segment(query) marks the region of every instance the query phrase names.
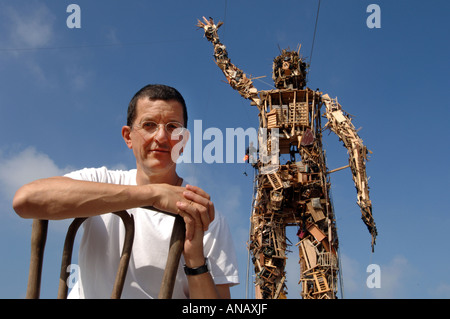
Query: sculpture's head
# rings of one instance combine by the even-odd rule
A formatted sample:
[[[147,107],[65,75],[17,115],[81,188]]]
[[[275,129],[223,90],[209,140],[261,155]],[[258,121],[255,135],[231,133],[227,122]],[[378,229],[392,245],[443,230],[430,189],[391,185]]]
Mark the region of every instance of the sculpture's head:
[[[300,48],[296,51],[292,51],[283,49],[280,55],[275,58],[273,62],[273,75],[272,77],[276,88],[283,89],[291,88],[294,89],[303,89],[306,85],[307,64],[303,61],[299,54]]]

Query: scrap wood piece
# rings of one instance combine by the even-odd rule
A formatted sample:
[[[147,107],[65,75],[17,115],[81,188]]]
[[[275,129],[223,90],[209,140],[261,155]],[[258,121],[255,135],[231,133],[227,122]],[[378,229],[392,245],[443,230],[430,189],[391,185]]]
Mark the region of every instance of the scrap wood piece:
[[[320,271],[317,271],[312,274],[314,278],[314,280],[316,284],[315,287],[318,289],[312,294],[322,294],[327,292],[331,290],[329,287],[328,283],[324,274]]]
[[[335,246],[330,245],[328,238],[323,231],[318,228],[317,225],[311,223],[307,225],[307,229],[310,234],[319,242],[322,244],[326,251],[331,252],[335,255],[337,255],[336,251],[334,247]]]
[[[318,242],[322,242],[326,237],[325,233],[324,233],[314,224],[311,223],[307,225],[307,229],[310,234],[314,236],[314,237]]]
[[[313,200],[317,198],[313,198],[312,200],[307,202],[307,212],[310,213],[316,223],[321,221],[325,219],[325,214],[324,216],[323,211],[319,200],[319,206],[314,206]]]
[[[304,259],[306,263],[307,268],[305,271],[316,267],[317,265],[317,256],[316,249],[309,239],[307,238],[306,238],[301,241],[300,242],[300,247],[301,251],[303,254]]]
[[[278,190],[282,188],[283,186],[283,185],[282,181],[277,172],[275,172],[266,175],[268,179],[272,186],[273,190]]]
[[[285,276],[283,276],[279,282],[278,282],[276,290],[274,295],[274,299],[279,299],[280,296],[282,296],[282,299],[285,299],[285,295],[283,294],[280,295],[282,289],[285,281]]]

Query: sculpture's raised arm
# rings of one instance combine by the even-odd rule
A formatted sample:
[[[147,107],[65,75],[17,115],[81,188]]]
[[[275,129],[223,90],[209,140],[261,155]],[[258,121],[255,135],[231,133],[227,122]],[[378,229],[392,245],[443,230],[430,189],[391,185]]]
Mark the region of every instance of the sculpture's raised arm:
[[[362,218],[372,236],[372,251],[375,244],[377,233],[375,222],[372,215],[372,205],[369,196],[369,189],[365,163],[368,159],[368,153],[370,152],[363,143],[351,121],[351,118],[343,111],[341,106],[336,99],[332,99],[326,94],[321,97],[326,107],[325,115],[329,122],[324,126],[331,129],[343,142],[348,151],[349,157],[349,165],[351,169],[353,178],[357,192],[357,202],[361,209],[362,214]]]
[[[215,24],[212,18],[207,19],[203,16],[203,21],[198,20],[197,26],[203,29],[205,34],[206,39],[214,45],[214,55],[215,61],[224,74],[232,88],[236,90],[245,98],[253,101],[258,100],[257,91],[249,77],[240,69],[233,64],[229,58],[227,50],[225,45],[221,43],[217,31],[223,23],[219,22]]]

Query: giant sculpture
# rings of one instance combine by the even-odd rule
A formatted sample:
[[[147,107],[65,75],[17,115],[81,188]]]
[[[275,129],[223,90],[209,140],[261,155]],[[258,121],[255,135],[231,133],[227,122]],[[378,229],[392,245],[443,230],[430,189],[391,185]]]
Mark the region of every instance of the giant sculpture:
[[[259,299],[286,298],[286,226],[297,226],[300,270],[301,297],[307,299],[336,299],[339,272],[338,251],[338,240],[335,215],[330,197],[330,173],[350,166],[357,193],[357,203],[361,209],[362,219],[371,234],[371,244],[373,252],[377,233],[372,211],[366,169],[369,151],[363,143],[352,123],[351,118],[342,108],[338,101],[321,92],[306,87],[307,65],[298,51],[284,50],[273,60],[273,78],[275,89],[258,91],[249,77],[231,62],[225,45],[221,43],[217,31],[222,24],[203,17],[203,21],[199,20],[197,26],[203,29],[206,39],[213,44],[215,62],[224,74],[230,86],[259,110],[259,134],[258,149],[249,150],[249,160],[255,168],[255,193],[252,205],[249,247],[255,271],[255,296]],[[350,165],[330,171],[327,169],[325,155],[322,145],[322,131],[328,128],[337,135],[348,151]],[[322,128],[321,119],[323,115],[328,121]]]

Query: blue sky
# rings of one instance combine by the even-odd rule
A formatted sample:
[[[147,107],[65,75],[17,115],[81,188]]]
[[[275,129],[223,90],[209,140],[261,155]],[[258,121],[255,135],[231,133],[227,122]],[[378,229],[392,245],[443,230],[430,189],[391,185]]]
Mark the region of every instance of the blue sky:
[[[194,120],[202,120],[203,128],[248,128],[257,126],[257,110],[224,82],[225,78],[212,59],[212,47],[195,26],[197,18],[209,16],[226,22],[220,30],[221,41],[227,46],[231,60],[248,74],[267,77],[254,81],[259,90],[271,89],[272,59],[280,53],[278,47],[295,49],[300,42],[303,56],[309,61],[311,51],[318,0],[174,1],[82,1],[0,0],[0,131],[3,138],[0,144],[0,298],[23,298],[26,290],[29,260],[31,221],[20,219],[11,208],[12,195],[19,186],[37,178],[60,175],[71,170],[87,167],[134,168],[134,157],[122,140],[120,130],[126,119],[126,107],[133,94],[147,83],[164,83],[178,88],[185,97],[189,110],[189,126],[193,127]],[[379,233],[375,253],[371,253],[370,236],[361,220],[354,186],[349,169],[331,174],[332,192],[337,219],[345,298],[450,298],[450,252],[448,248],[449,202],[448,129],[449,107],[448,99],[450,46],[448,17],[450,6],[448,1],[322,0],[308,85],[338,99],[344,110],[355,116],[353,122],[364,142],[373,153],[367,166],[373,210]],[[217,210],[226,215],[232,230],[239,261],[241,284],[231,289],[233,298],[246,297],[247,242],[252,191],[252,170],[244,164],[181,164],[179,171],[186,179],[210,192]],[[51,222],[47,244],[41,297],[54,298],[57,292],[60,259],[67,221]],[[333,169],[347,164],[347,151],[331,132],[324,137],[328,168]],[[288,256],[288,298],[298,298],[298,251],[294,244]],[[381,7],[381,29],[371,29],[366,26],[367,6],[373,2]],[[66,7],[73,2],[81,7],[81,29],[68,29]],[[381,270],[381,288],[367,289],[367,267],[377,263]],[[295,245],[295,229],[289,229],[290,239]]]

